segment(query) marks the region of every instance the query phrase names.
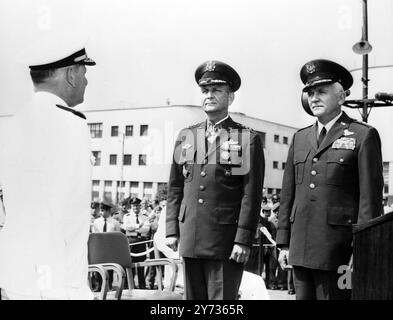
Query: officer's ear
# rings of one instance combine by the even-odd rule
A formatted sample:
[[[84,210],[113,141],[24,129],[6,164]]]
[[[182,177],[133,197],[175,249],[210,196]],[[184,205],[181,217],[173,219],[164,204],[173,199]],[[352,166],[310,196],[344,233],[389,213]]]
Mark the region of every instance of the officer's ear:
[[[230,91],[229,90],[228,100],[228,104],[229,106],[233,103],[235,96],[234,92]]]
[[[75,88],[76,86],[76,73],[75,66],[73,65],[68,67],[67,67],[65,71],[65,77],[66,81],[71,87]]]

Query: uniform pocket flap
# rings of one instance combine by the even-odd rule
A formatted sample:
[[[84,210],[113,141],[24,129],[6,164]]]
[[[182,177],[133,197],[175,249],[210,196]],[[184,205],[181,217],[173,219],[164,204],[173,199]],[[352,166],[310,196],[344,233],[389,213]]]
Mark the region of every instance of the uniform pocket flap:
[[[338,152],[328,152],[327,162],[330,163],[336,163],[344,165],[346,165],[350,164],[351,160],[351,158],[349,154],[348,153]]]
[[[180,208],[178,219],[180,222],[184,222],[185,213],[186,209],[186,205],[184,204],[182,204]]]
[[[356,223],[355,218],[355,211],[353,208],[339,207],[328,207],[327,210],[327,223],[331,225],[338,225],[349,226],[355,223]]]
[[[300,152],[296,152],[294,155],[294,161],[295,165],[297,163],[303,163],[305,162],[310,151],[302,151]]]
[[[219,225],[220,224],[235,224],[238,222],[238,218],[237,211],[232,208],[216,208],[217,217]]]

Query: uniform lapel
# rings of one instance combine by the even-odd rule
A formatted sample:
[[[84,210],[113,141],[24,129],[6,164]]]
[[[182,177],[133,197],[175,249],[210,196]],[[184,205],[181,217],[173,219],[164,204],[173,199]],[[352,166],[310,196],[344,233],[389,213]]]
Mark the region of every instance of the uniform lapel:
[[[316,150],[317,150],[317,123],[314,123],[314,124],[310,129],[308,132],[307,137],[308,141],[313,149]]]
[[[204,159],[206,156],[206,135],[205,137],[207,123],[204,121],[196,128],[196,132],[194,132],[195,142],[196,147],[197,145],[197,155],[198,159]]]
[[[335,123],[329,131],[326,136],[322,143],[317,150],[317,153],[319,153],[328,147],[336,140],[342,136],[343,136],[344,132],[344,130],[348,128],[350,120],[348,116],[344,113],[342,115]]]

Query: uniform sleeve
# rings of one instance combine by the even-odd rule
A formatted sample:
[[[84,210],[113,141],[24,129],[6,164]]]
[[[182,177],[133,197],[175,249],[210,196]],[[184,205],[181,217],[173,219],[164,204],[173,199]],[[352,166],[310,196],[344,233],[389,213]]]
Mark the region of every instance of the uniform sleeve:
[[[175,144],[173,155],[172,165],[171,165],[169,181],[168,186],[167,207],[166,216],[166,237],[179,236],[179,225],[178,218],[180,207],[183,197],[184,178],[182,172],[182,165],[178,164],[179,160],[177,156],[177,149],[178,151],[182,142],[179,135]]]
[[[295,135],[289,149],[285,168],[283,178],[281,197],[280,206],[279,218],[276,237],[277,246],[289,246],[290,234],[290,217],[292,209],[295,196],[295,184],[294,157],[294,147]]]
[[[358,224],[364,223],[371,219],[383,214],[382,198],[383,194],[383,170],[381,148],[381,143],[379,135],[376,129],[370,128],[364,141],[361,145],[358,154],[359,195],[359,203]]]
[[[238,222],[238,227],[235,239],[235,243],[246,245],[251,247],[253,239],[254,238],[258,222],[261,205],[265,166],[264,155],[260,138],[258,134],[252,132],[250,135],[249,152],[249,159],[244,159],[249,162],[249,169],[248,173],[244,175],[243,184],[243,194]]]

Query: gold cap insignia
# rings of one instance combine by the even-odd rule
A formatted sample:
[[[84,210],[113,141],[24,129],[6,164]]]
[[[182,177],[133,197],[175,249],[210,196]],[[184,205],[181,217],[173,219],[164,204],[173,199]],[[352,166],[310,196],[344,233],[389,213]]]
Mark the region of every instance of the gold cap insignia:
[[[206,71],[213,72],[211,71],[215,71],[216,66],[214,61],[208,61],[206,65]]]
[[[306,64],[306,71],[310,74],[314,73],[316,70],[316,66],[312,63],[308,63],[310,64]]]

